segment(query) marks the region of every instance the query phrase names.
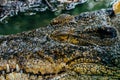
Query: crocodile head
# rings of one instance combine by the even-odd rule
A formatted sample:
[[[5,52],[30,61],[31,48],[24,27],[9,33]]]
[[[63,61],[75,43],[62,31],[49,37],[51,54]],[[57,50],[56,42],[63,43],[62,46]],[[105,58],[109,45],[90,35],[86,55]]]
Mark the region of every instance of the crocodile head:
[[[119,31],[118,32],[119,25],[113,23],[111,19],[106,15],[106,11],[105,13],[101,11],[97,11],[93,12],[87,13],[83,13],[75,18],[73,16],[67,15],[70,17],[73,17],[68,20],[64,17],[57,17],[53,23],[62,25],[55,28],[54,24],[51,25],[44,28],[40,28],[35,30],[14,35],[11,35],[0,37],[0,80],[32,80],[74,80],[72,79],[78,80],[82,79],[86,80],[95,80],[99,79],[104,80],[113,79],[118,80],[120,77],[120,52]],[[62,19],[61,18],[65,19],[66,23],[59,23],[59,22],[58,18]],[[112,20],[119,23],[119,19],[116,15],[116,18],[111,18],[115,20]],[[76,23],[72,24],[71,25],[71,20],[73,20],[75,19]],[[105,22],[110,25],[107,25],[101,24]],[[55,22],[58,21],[58,23]]]
[[[104,25],[97,27],[86,27],[81,30],[81,28],[66,27],[58,29],[51,34],[50,37],[54,40],[58,42],[60,42],[64,44],[69,44],[77,46],[81,46],[85,48],[85,47],[89,50],[87,50],[83,51],[84,49],[83,48],[79,51],[78,49],[78,52],[73,52],[75,53],[73,57],[72,54],[70,60],[69,59],[66,63],[68,67],[69,66],[71,70],[75,71],[76,73],[80,74],[79,78],[77,75],[77,79],[82,79],[80,77],[87,75],[87,77],[85,78],[91,79],[95,79],[95,77],[97,78],[96,79],[100,78],[101,79],[117,79],[117,77],[120,77],[120,71],[119,73],[120,63],[120,55],[118,51],[117,53],[117,50],[120,51],[119,48],[120,46],[116,46],[120,44],[116,43],[119,42],[118,35],[119,37],[118,32],[116,28],[111,26],[102,26]],[[94,76],[93,75],[97,75],[98,76]],[[79,56],[77,55],[78,53],[79,55]],[[100,76],[103,75],[105,76]],[[92,77],[90,76],[92,75]],[[65,79],[67,79],[66,77]]]

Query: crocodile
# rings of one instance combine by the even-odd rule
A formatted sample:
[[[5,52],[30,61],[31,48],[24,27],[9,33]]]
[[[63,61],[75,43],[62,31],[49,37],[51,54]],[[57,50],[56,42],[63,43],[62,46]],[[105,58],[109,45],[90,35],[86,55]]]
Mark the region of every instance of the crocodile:
[[[120,34],[119,36],[120,30],[120,15],[117,15],[111,16],[111,13],[113,13],[113,9],[101,9],[101,10],[89,12],[84,12],[78,15],[74,16],[67,14],[63,14],[52,20],[50,24],[48,26],[20,33],[8,35],[0,36],[0,80],[119,80],[120,78]]]

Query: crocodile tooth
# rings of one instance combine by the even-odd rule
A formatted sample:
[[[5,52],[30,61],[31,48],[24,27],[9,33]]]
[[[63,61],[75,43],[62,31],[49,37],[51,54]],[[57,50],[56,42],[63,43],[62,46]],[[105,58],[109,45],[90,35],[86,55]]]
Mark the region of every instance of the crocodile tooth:
[[[6,80],[4,76],[1,75],[0,78],[2,80]]]
[[[28,77],[29,79],[30,75],[28,72]]]
[[[15,69],[11,69],[11,72],[15,71],[13,70]]]
[[[10,72],[10,68],[8,63],[6,66],[6,72]]]
[[[21,75],[23,72],[23,70],[20,70]]]
[[[0,59],[3,60],[3,58]]]
[[[5,73],[5,71],[2,71],[3,76]]]
[[[15,80],[15,75],[14,77],[13,73],[9,75],[11,80]]]
[[[20,70],[18,63],[16,66],[16,71],[19,72]]]

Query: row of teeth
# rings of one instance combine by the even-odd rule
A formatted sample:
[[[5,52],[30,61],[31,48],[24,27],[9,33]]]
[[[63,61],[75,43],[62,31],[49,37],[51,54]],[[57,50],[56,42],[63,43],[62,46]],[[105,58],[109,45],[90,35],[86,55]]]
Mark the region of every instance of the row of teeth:
[[[9,64],[6,65],[6,70],[1,71],[1,72],[4,76],[5,73],[9,73],[14,71],[15,70],[17,72],[23,73],[23,70],[20,70],[20,68],[18,64],[16,64],[16,68],[14,69],[12,68],[11,70]]]
[[[10,72],[10,68],[8,64],[6,66],[6,72]],[[20,69],[18,64],[16,64],[16,71],[19,71]]]
[[[13,69],[12,68],[10,72],[6,72],[5,70],[1,71],[1,74],[4,75],[11,72],[11,73],[15,70]],[[24,70],[19,70],[21,71],[17,71],[15,72],[20,72],[22,75],[23,71]]]

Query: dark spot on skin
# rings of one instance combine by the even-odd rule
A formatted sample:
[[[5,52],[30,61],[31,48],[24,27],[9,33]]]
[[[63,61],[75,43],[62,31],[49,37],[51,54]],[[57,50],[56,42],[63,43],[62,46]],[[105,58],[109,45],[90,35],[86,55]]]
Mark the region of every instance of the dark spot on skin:
[[[117,34],[116,30],[112,27],[106,27],[103,29],[104,28],[100,28],[96,31],[99,33],[101,39],[108,38],[114,38],[118,35]]]
[[[88,31],[87,30],[83,33],[90,34],[95,37],[99,37],[100,39],[109,38],[113,38],[117,37],[117,32],[115,28],[111,27],[101,27]]]
[[[106,11],[109,15],[110,18],[115,17],[115,14],[112,8],[107,9]]]

